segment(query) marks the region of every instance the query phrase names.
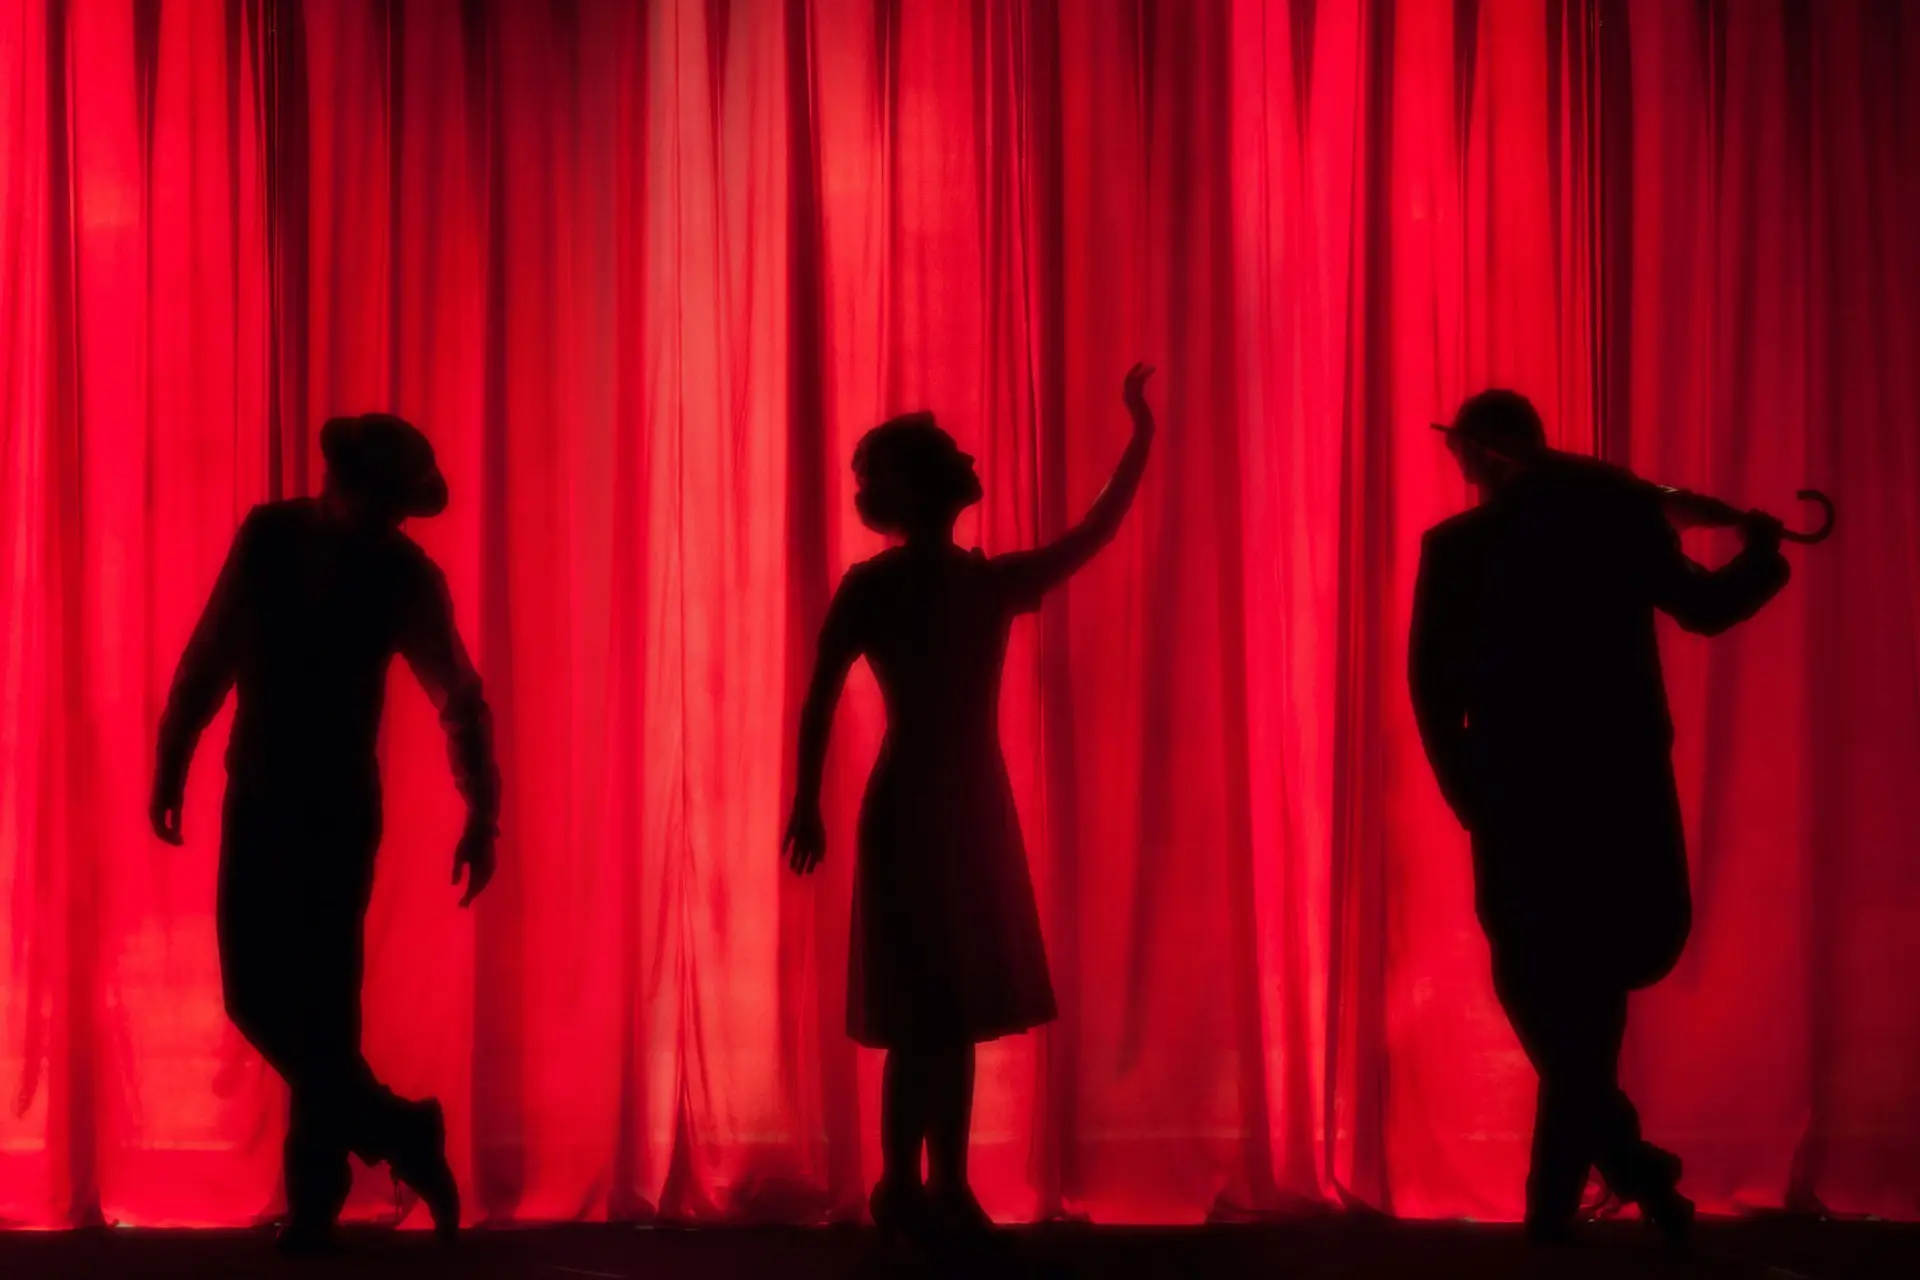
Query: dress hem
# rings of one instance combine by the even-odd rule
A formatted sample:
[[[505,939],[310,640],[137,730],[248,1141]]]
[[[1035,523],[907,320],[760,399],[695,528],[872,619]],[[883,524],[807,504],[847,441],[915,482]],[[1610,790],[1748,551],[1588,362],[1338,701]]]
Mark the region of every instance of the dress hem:
[[[979,1029],[961,1029],[960,1036],[964,1041],[977,1045],[1027,1033],[1050,1024],[1058,1019],[1057,1010],[1044,1016],[1013,1020],[1006,1023]],[[848,1036],[860,1047],[879,1050],[895,1049],[908,1041],[904,1038],[865,1034],[849,1029]]]

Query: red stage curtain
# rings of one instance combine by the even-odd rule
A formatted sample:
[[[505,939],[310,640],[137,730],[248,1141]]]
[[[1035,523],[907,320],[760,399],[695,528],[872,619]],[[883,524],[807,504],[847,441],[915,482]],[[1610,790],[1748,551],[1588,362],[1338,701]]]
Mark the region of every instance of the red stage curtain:
[[[1920,102],[1920,14],[1867,0],[1023,0],[0,0],[0,1221],[29,1225],[246,1223],[276,1206],[279,1086],[224,1023],[211,932],[221,729],[203,745],[179,852],[145,834],[149,749],[166,679],[238,519],[253,501],[312,489],[323,416],[391,407],[434,435],[456,499],[416,533],[446,568],[497,708],[508,783],[502,875],[470,915],[445,883],[459,814],[424,697],[397,675],[387,738],[390,833],[369,928],[368,1055],[397,1089],[445,1098],[475,1218],[800,1219],[857,1212],[876,1165],[876,1062],[841,1034],[852,813],[880,725],[873,687],[857,677],[838,724],[827,867],[798,883],[777,859],[795,708],[822,607],[841,569],[877,545],[851,516],[847,462],[857,434],[888,413],[928,405],[980,459],[988,497],[963,534],[999,551],[1054,534],[1092,498],[1125,439],[1119,376],[1136,356],[1155,360],[1163,445],[1121,541],[1015,636],[1002,714],[1064,1016],[982,1053],[975,1174],[995,1215],[1167,1221],[1353,1199],[1406,1215],[1514,1216],[1519,1207],[1533,1080],[1490,994],[1463,844],[1428,777],[1403,692],[1404,633],[1419,532],[1467,499],[1425,423],[1492,381],[1533,395],[1562,444],[1628,461],[1657,478],[1784,509],[1803,482],[1835,494],[1843,525],[1760,620],[1722,640],[1668,646],[1699,906],[1694,946],[1674,978],[1637,1001],[1626,1070],[1652,1136],[1688,1158],[1689,1186],[1712,1210],[1786,1203],[1920,1217],[1920,862],[1907,795],[1920,771]],[[391,1216],[385,1175],[363,1174],[354,1213]]]

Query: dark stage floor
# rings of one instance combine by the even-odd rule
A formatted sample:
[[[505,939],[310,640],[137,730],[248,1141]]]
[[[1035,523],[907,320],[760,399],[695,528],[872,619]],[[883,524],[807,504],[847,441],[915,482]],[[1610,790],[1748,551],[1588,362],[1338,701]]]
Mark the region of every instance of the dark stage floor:
[[[849,1228],[679,1231],[586,1227],[472,1233],[455,1253],[442,1253],[421,1235],[373,1231],[350,1235],[351,1254],[339,1259],[295,1264],[278,1260],[266,1235],[255,1233],[102,1232],[0,1235],[0,1276],[10,1280],[87,1276],[119,1277],[442,1276],[506,1280],[722,1280],[731,1276],[785,1280],[937,1276],[1317,1278],[1385,1275],[1490,1280],[1527,1276],[1604,1277],[1700,1276],[1790,1280],[1920,1276],[1920,1228],[1791,1220],[1743,1220],[1704,1224],[1694,1257],[1677,1259],[1632,1222],[1593,1228],[1572,1250],[1545,1256],[1529,1248],[1513,1228],[1327,1219],[1274,1225],[1173,1229],[1045,1227],[1004,1232],[994,1258],[942,1259],[883,1253],[871,1232]]]

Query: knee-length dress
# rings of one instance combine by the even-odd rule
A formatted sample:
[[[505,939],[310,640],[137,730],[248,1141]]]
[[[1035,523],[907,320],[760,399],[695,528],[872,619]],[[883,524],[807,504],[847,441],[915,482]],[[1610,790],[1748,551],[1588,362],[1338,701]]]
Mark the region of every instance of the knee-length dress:
[[[1039,602],[1014,563],[954,549],[929,552],[901,548],[854,567],[840,590],[829,625],[846,627],[845,641],[866,657],[883,694],[887,731],[861,806],[849,960],[848,1030],[856,1042],[876,1048],[929,1040],[984,1041],[1030,1029],[1053,1019],[1056,1009],[1022,836],[998,735],[1000,683],[1011,620]]]

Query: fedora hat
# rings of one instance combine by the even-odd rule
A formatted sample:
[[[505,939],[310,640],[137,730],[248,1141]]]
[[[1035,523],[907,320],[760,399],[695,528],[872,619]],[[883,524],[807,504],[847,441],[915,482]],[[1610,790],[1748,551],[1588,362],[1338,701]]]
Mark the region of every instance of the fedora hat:
[[[1544,426],[1536,409],[1524,395],[1506,389],[1492,389],[1475,394],[1464,401],[1451,423],[1431,423],[1432,428],[1446,435],[1451,443],[1469,443],[1502,454],[1530,453],[1547,447]]]
[[[441,514],[448,502],[447,483],[438,468],[431,442],[411,424],[391,414],[372,413],[329,419],[322,427],[319,444],[330,475],[344,488],[365,497],[402,516],[424,518]]]

